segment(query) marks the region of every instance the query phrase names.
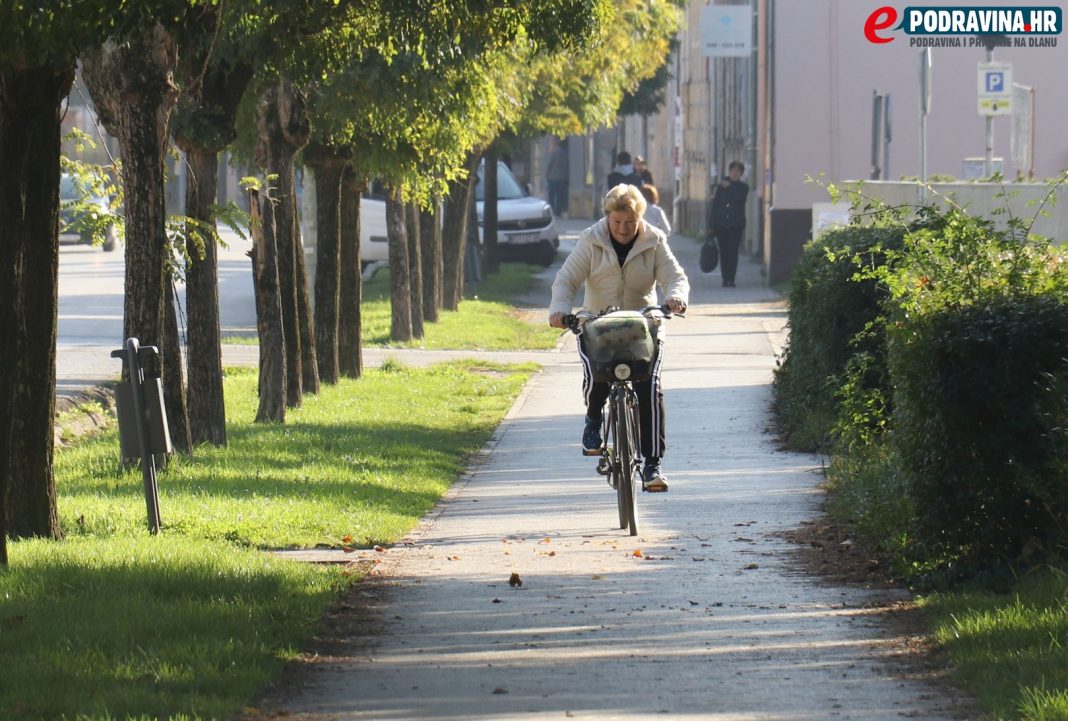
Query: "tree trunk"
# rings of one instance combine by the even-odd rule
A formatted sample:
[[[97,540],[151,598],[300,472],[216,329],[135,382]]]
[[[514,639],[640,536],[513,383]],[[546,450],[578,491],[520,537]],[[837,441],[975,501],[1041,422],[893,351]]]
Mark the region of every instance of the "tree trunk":
[[[442,242],[443,273],[442,294],[442,307],[449,310],[457,310],[462,297],[464,273],[464,256],[468,231],[468,215],[473,196],[475,184],[474,179],[482,154],[476,150],[470,153],[465,163],[465,168],[468,172],[467,179],[449,182],[449,194],[445,203]]]
[[[185,389],[185,376],[180,341],[180,335],[175,307],[176,301],[172,279],[168,276],[165,282],[164,321],[162,342],[159,349],[162,359],[162,366],[168,371],[162,376],[165,406],[172,443],[176,450],[192,455],[192,442],[188,420],[188,408]]]
[[[415,202],[410,202],[406,210],[406,226],[408,245],[409,278],[411,302],[412,333],[414,338],[419,339],[424,337],[423,316],[423,293],[421,247],[420,226],[420,214],[418,206]]]
[[[184,214],[214,229],[218,182],[218,156],[237,136],[235,123],[239,104],[253,76],[252,62],[214,54],[223,8],[221,4],[198,13],[198,21],[188,28],[179,69],[184,92],[175,111],[171,126],[176,144],[185,152],[188,168]],[[203,258],[187,241],[187,253],[192,260],[186,267],[188,406],[192,442],[225,446],[227,442],[221,354],[218,279],[218,249],[214,237],[205,237]]]
[[[83,76],[93,98],[100,119],[111,134],[118,138],[121,151],[126,236],[125,259],[124,338],[137,337],[141,344],[163,347],[165,284],[168,280],[165,264],[168,241],[165,230],[167,214],[164,187],[168,122],[178,94],[171,80],[176,60],[176,46],[172,37],[157,24],[142,36],[124,44],[84,52],[82,58]],[[161,371],[165,379],[170,371],[164,355]]]
[[[278,286],[281,297],[283,333],[287,366],[287,405],[294,407],[301,405],[305,379],[304,360],[308,354],[302,343],[311,337],[311,332],[304,333],[301,327],[301,304],[307,301],[306,280],[304,276],[303,254],[297,223],[295,185],[295,154],[307,143],[310,131],[304,98],[290,82],[284,80],[265,90],[258,106],[257,119],[262,167],[267,175],[276,174],[277,191],[270,196],[274,199],[274,242],[277,248]]]
[[[361,308],[362,282],[359,241],[360,223],[360,209],[359,200],[363,184],[358,182],[352,168],[346,168],[342,175],[340,196],[339,309],[338,345],[340,373],[347,377],[356,378],[362,377]]]
[[[329,147],[314,143],[305,151],[304,162],[313,168],[315,176],[317,225],[315,295],[315,344],[319,377],[322,382],[336,384],[340,378],[338,333],[339,327],[340,280],[340,206],[341,178],[348,158],[333,152]]]
[[[224,447],[227,443],[221,354],[221,340],[217,273],[218,265],[217,243],[213,236],[202,233],[203,239],[203,256],[199,255],[194,242],[187,239],[187,251],[191,259],[186,268],[186,300],[188,351],[188,408],[191,439],[194,444],[205,442]],[[217,194],[217,153],[200,147],[186,149],[188,171],[186,190],[186,215],[215,227],[213,208]]]
[[[58,223],[60,167],[60,103],[70,90],[74,76],[73,62],[69,67],[33,67],[0,72],[0,285],[0,431],[0,566],[7,563],[6,537],[40,536],[57,539],[62,537],[56,506],[53,462],[55,374],[58,295]]]
[[[487,273],[498,273],[500,269],[498,242],[498,177],[497,154],[496,149],[491,146],[485,154],[483,189],[484,200],[483,211],[483,241],[485,253],[484,264]]]
[[[392,316],[391,321],[391,340],[405,342],[412,340],[411,294],[409,280],[408,246],[405,216],[405,206],[400,188],[391,187],[387,190],[386,203],[386,218],[389,253]]]
[[[424,322],[437,322],[441,305],[442,244],[442,236],[440,206],[439,200],[435,198],[433,209],[420,211],[420,242],[422,263],[423,305]]]
[[[261,214],[259,192],[249,190],[250,226],[253,246],[248,255],[252,259],[259,345],[259,404],[255,422],[285,422],[287,392],[286,388],[287,378],[286,348],[283,340],[282,305],[279,289],[277,251],[274,241],[275,231],[265,232],[274,225],[273,202],[265,197]]]

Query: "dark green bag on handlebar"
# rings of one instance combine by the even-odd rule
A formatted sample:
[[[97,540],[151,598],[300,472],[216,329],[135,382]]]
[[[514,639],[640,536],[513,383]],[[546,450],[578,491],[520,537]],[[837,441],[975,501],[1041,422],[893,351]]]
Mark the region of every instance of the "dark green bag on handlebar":
[[[656,336],[661,319],[650,319],[636,311],[615,311],[586,322],[583,332],[586,350],[590,363],[594,382],[610,382],[616,380],[643,381],[651,377],[657,350]]]

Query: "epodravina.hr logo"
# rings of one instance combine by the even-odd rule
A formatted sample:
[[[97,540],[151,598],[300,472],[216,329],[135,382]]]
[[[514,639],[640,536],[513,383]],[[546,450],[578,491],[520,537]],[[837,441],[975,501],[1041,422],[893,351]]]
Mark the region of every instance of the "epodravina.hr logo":
[[[873,11],[864,22],[864,35],[870,43],[881,44],[892,42],[895,38],[893,31],[903,31],[908,35],[958,35],[965,36],[988,35],[1017,36],[1043,36],[1060,35],[1062,28],[1062,10],[1058,6],[982,7],[909,6],[899,12],[894,6],[883,6]]]

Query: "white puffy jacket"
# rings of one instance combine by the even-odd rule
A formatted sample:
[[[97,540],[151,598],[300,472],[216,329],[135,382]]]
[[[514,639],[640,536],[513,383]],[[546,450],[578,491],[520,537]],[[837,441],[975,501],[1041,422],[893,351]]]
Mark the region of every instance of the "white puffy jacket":
[[[585,283],[584,310],[600,312],[611,306],[626,310],[636,310],[656,303],[655,285],[659,285],[664,300],[674,297],[688,304],[689,285],[684,271],[672,253],[662,232],[643,220],[640,233],[621,268],[610,239],[607,218],[603,218],[580,234],[575,248],[569,255],[554,279],[549,314],[572,312],[574,299],[579,287]]]

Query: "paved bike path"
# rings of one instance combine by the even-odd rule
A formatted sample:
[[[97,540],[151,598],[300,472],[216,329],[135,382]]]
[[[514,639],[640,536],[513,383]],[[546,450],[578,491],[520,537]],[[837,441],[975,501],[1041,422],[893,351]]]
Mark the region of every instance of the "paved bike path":
[[[618,530],[615,495],[578,450],[581,427],[580,367],[570,356],[534,377],[485,451],[450,495],[403,544],[382,553],[378,571],[354,592],[352,606],[365,624],[333,654],[306,659],[303,671],[260,706],[262,718],[335,719],[678,719],[753,720],[953,718],[945,691],[899,676],[887,661],[900,646],[882,630],[876,616],[888,593],[829,587],[797,570],[788,545],[777,535],[816,515],[818,462],[814,456],[779,451],[766,430],[774,353],[784,337],[785,307],[760,284],[757,266],[743,263],[739,289],[719,289],[719,276],[693,276],[694,302],[686,319],[671,321],[664,375],[670,449],[665,461],[671,492],[639,497],[641,532],[635,539]],[[676,251],[695,272],[696,250],[682,240]],[[523,585],[508,584],[515,573]]]

